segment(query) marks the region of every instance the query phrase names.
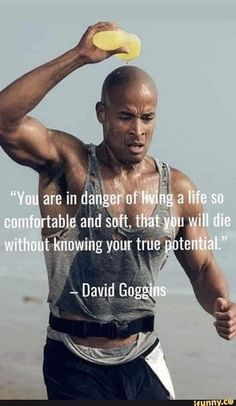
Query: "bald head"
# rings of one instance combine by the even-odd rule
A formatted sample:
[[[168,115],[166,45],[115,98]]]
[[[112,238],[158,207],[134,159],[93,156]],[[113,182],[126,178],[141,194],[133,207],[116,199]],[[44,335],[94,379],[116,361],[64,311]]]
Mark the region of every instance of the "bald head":
[[[103,84],[102,89],[101,101],[104,103],[106,102],[107,98],[109,99],[113,92],[119,88],[124,87],[145,86],[157,96],[157,89],[155,83],[149,74],[140,68],[133,66],[123,66],[116,69],[109,74],[106,78]]]
[[[109,73],[103,84],[101,101],[96,104],[96,111],[98,120],[103,126],[103,146],[109,149],[117,161],[126,165],[132,165],[140,163],[145,157],[151,142],[156,122],[157,90],[153,79],[144,71],[138,67],[130,66],[123,66]]]

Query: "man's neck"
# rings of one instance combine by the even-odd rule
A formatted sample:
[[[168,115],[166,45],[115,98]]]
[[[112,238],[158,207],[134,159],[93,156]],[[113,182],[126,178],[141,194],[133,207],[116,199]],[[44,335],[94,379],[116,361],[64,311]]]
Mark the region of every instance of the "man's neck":
[[[141,169],[143,165],[143,161],[139,163],[135,164],[130,163],[128,164],[122,162],[117,159],[114,154],[106,143],[103,141],[101,144],[96,147],[96,153],[98,158],[116,174],[127,178],[129,176],[136,173],[139,174]]]

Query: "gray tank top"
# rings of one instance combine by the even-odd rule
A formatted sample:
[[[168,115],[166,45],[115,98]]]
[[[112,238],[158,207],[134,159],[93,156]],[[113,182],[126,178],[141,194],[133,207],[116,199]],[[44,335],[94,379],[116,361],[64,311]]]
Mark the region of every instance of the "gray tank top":
[[[137,244],[132,243],[129,250],[119,251],[112,250],[108,255],[106,248],[106,241],[117,239],[136,241],[137,237],[143,240],[157,240],[174,239],[174,231],[172,227],[164,227],[164,217],[171,217],[171,208],[164,204],[157,204],[154,209],[152,217],[159,215],[159,227],[149,228],[128,228],[120,227],[114,228],[106,227],[106,218],[112,218],[109,207],[105,207],[101,204],[80,204],[76,214],[76,227],[63,230],[50,236],[50,250],[45,252],[45,259],[48,273],[49,285],[49,292],[48,301],[50,305],[50,309],[55,316],[60,317],[59,309],[100,322],[108,322],[112,320],[123,321],[128,321],[155,313],[156,298],[157,298],[155,290],[157,274],[166,261],[168,255],[162,243],[159,250],[137,250]],[[104,186],[98,161],[96,157],[95,145],[88,144],[88,170],[83,192],[88,195],[104,195]],[[159,195],[166,195],[170,193],[170,179],[168,166],[164,163],[156,160],[157,171],[159,172],[159,184],[157,188]],[[95,246],[102,249],[97,249],[84,245],[84,249],[79,248],[55,251],[54,241],[75,241],[85,242],[94,241]],[[82,218],[95,218],[101,216],[101,227],[84,228],[80,226]],[[98,292],[97,288],[105,287],[110,288],[94,295],[88,294],[88,287],[93,287],[93,291]],[[49,328],[51,338],[60,339],[61,333],[52,332]],[[139,295],[130,295],[125,293],[131,287],[131,292],[139,292]]]

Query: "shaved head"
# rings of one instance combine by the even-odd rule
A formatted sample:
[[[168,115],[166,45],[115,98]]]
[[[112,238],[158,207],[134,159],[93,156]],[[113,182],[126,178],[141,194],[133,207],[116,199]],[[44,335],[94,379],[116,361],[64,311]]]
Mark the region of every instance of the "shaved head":
[[[150,75],[138,67],[132,66],[123,66],[111,72],[106,78],[103,84],[102,90],[101,101],[97,102],[96,107],[97,118],[103,127],[103,140],[102,144],[109,156],[112,155],[117,161],[123,165],[134,165],[142,162],[146,155],[151,142],[156,122],[157,90],[154,82]]]
[[[144,86],[148,88],[157,96],[157,89],[155,83],[149,74],[140,68],[133,66],[123,66],[116,69],[109,74],[106,78],[103,84],[102,89],[101,99],[102,103],[106,103],[107,97],[109,100],[112,95],[113,91],[117,90],[118,88],[125,87]]]

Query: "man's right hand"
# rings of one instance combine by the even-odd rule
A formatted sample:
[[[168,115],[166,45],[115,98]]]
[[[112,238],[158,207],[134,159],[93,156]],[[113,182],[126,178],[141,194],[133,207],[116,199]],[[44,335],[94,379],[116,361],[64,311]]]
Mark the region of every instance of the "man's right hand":
[[[86,64],[92,63],[96,63],[108,58],[113,55],[119,52],[126,53],[128,52],[124,47],[111,51],[104,51],[96,47],[93,43],[93,37],[97,32],[106,31],[110,31],[121,30],[115,23],[111,22],[100,22],[96,24],[89,27],[88,28],[77,45],[77,49],[79,50],[79,54],[81,58],[84,62]]]

